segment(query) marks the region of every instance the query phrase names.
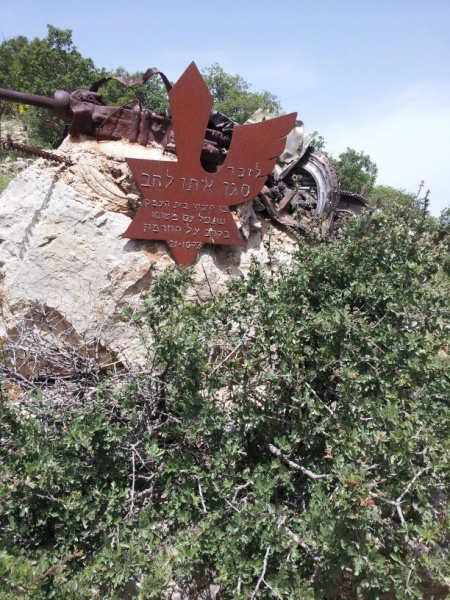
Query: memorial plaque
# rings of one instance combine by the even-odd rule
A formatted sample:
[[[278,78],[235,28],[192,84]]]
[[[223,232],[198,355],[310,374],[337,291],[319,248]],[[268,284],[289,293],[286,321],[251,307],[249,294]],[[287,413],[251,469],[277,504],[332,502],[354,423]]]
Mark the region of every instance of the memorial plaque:
[[[195,63],[191,64],[171,90],[169,96],[176,148],[177,161],[150,160],[127,158],[127,162],[143,196],[143,201],[134,218],[123,237],[136,239],[165,240],[176,262],[181,265],[191,265],[204,244],[244,245],[244,241],[229,210],[230,206],[241,204],[254,198],[261,190],[278,157],[284,150],[286,137],[295,124],[296,112],[258,123],[234,127],[230,146],[224,162],[213,174],[203,168],[200,158],[205,133],[213,103],[212,97]]]

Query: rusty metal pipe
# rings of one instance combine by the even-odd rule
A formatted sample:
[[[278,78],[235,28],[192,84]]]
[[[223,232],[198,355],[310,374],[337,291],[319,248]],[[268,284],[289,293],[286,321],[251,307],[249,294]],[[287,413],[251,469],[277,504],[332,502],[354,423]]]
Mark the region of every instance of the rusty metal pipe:
[[[147,110],[142,110],[139,103],[135,103],[133,108],[105,106],[97,93],[86,90],[77,90],[71,94],[64,91],[56,91],[52,98],[0,88],[0,99],[16,103],[30,105],[53,111],[54,117],[72,120],[68,132],[75,137],[82,135],[94,136],[98,140],[116,140],[127,138],[133,143],[138,142],[144,146],[153,141],[163,145],[167,151],[176,151],[173,138],[172,122],[170,118],[154,114]],[[230,146],[231,135],[208,128],[206,132],[201,155],[203,161],[216,165],[220,163],[225,155],[221,151],[226,149]]]
[[[32,94],[19,92],[12,90],[0,88],[0,99],[39,107],[53,110],[54,106],[54,99],[45,97]]]
[[[16,103],[31,105],[53,111],[57,117],[64,118],[70,117],[70,95],[68,92],[60,91],[55,92],[54,98],[50,98],[43,96],[15,91],[15,90],[0,88],[0,100],[10,101]]]

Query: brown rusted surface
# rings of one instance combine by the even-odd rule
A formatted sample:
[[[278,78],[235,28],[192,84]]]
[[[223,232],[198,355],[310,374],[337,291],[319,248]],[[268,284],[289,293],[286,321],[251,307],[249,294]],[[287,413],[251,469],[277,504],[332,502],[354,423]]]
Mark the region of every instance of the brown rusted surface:
[[[320,215],[324,233],[331,233],[341,215],[359,214],[368,208],[363,197],[341,191],[336,167],[326,154],[313,148],[310,137],[304,144],[303,124],[292,115],[274,118],[260,110],[252,116],[252,124],[238,125],[226,116],[212,110],[212,97],[193,63],[173,88],[163,73],[155,68],[148,69],[142,78],[104,77],[88,90],[80,89],[72,93],[57,91],[53,99],[0,88],[0,100],[25,103],[52,110],[56,117],[72,120],[66,131],[73,137],[88,136],[100,141],[124,140],[144,146],[158,144],[166,153],[178,156],[178,162],[128,159],[128,163],[145,199],[126,235],[131,237],[166,241],[179,264],[188,264],[194,260],[200,248],[207,243],[240,245],[244,242],[236,227],[228,207],[254,199],[255,210],[264,210],[277,225],[295,228],[307,234],[315,217]],[[137,98],[131,106],[107,107],[99,93],[100,86],[113,78],[128,86],[143,84],[156,73],[160,75],[169,94],[171,111],[166,114],[156,114],[143,107]],[[292,128],[285,148],[286,135]]]
[[[0,88],[0,100],[26,104],[53,111],[55,117],[72,120],[67,130],[69,134],[75,138],[83,135],[95,137],[98,141],[121,140],[126,139],[132,143],[138,143],[144,146],[155,142],[161,145],[169,152],[175,152],[172,120],[164,115],[158,115],[142,107],[138,99],[132,108],[124,106],[114,107],[105,105],[100,94],[95,91],[79,89],[71,93],[60,91],[55,92],[54,99]],[[222,156],[222,151],[228,148],[230,141],[230,135],[210,128],[204,128],[204,138],[201,149],[203,161],[214,166],[221,162]]]
[[[57,162],[63,164],[67,166],[71,166],[72,162],[69,158],[61,156],[36,148],[28,146],[27,145],[15,142],[8,138],[7,143],[7,147],[13,150],[30,155],[40,157],[49,160],[53,162]]]
[[[0,99],[17,103],[26,104],[51,110],[53,110],[55,106],[55,101],[54,99],[36,95],[32,94],[24,93],[12,90],[0,88]]]
[[[358,194],[346,191],[341,191],[339,203],[336,212],[341,213],[347,213],[351,215],[359,215],[369,208],[366,201],[364,197]]]
[[[123,237],[166,241],[176,262],[181,265],[188,265],[194,262],[203,244],[244,245],[244,241],[237,228],[229,207],[251,200],[260,192],[279,155],[284,148],[286,136],[292,128],[296,117],[295,113],[251,125],[235,126],[229,150],[224,163],[214,172],[206,171],[201,162],[201,153],[213,99],[195,64],[191,63],[169,94],[178,161],[159,161],[127,158],[127,162],[145,198]]]

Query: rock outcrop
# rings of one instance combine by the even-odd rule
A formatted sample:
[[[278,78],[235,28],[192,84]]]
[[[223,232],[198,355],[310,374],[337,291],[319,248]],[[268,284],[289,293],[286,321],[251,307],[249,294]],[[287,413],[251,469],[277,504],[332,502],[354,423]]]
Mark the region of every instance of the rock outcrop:
[[[125,362],[137,360],[142,353],[141,342],[124,309],[139,309],[142,294],[150,289],[154,276],[174,263],[165,243],[121,238],[140,203],[140,195],[125,161],[124,156],[133,156],[174,160],[170,155],[164,155],[159,147],[147,148],[120,142],[98,143],[89,139],[79,140],[67,139],[57,153],[70,159],[70,166],[39,159],[14,179],[0,197],[0,335],[12,338],[27,329],[38,331],[44,338],[52,327],[64,333],[66,341],[94,347]],[[259,213],[254,213],[251,202],[238,208],[234,215],[247,242],[245,248],[205,245],[194,267],[195,287],[191,294],[206,298],[222,291],[230,276],[246,275],[253,258],[264,265],[269,262],[268,250],[270,245],[272,262],[287,262],[295,246],[295,237],[276,229]],[[36,360],[22,348],[22,364]]]

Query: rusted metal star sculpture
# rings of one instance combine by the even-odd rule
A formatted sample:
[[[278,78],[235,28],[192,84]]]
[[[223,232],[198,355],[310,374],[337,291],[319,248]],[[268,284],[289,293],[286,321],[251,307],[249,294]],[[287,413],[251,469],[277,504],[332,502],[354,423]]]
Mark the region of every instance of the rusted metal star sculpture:
[[[171,90],[169,96],[178,161],[151,160],[127,158],[127,162],[144,198],[134,218],[123,237],[137,239],[164,240],[168,245],[176,262],[181,265],[193,264],[204,244],[220,244],[241,246],[245,244],[228,207],[249,201],[261,191],[267,176],[273,169],[276,159],[284,151],[286,137],[295,124],[296,112],[258,123],[234,127],[230,147],[224,163],[213,173],[207,172],[201,164],[200,157],[205,132],[213,103],[213,99],[195,63],[191,64]]]

